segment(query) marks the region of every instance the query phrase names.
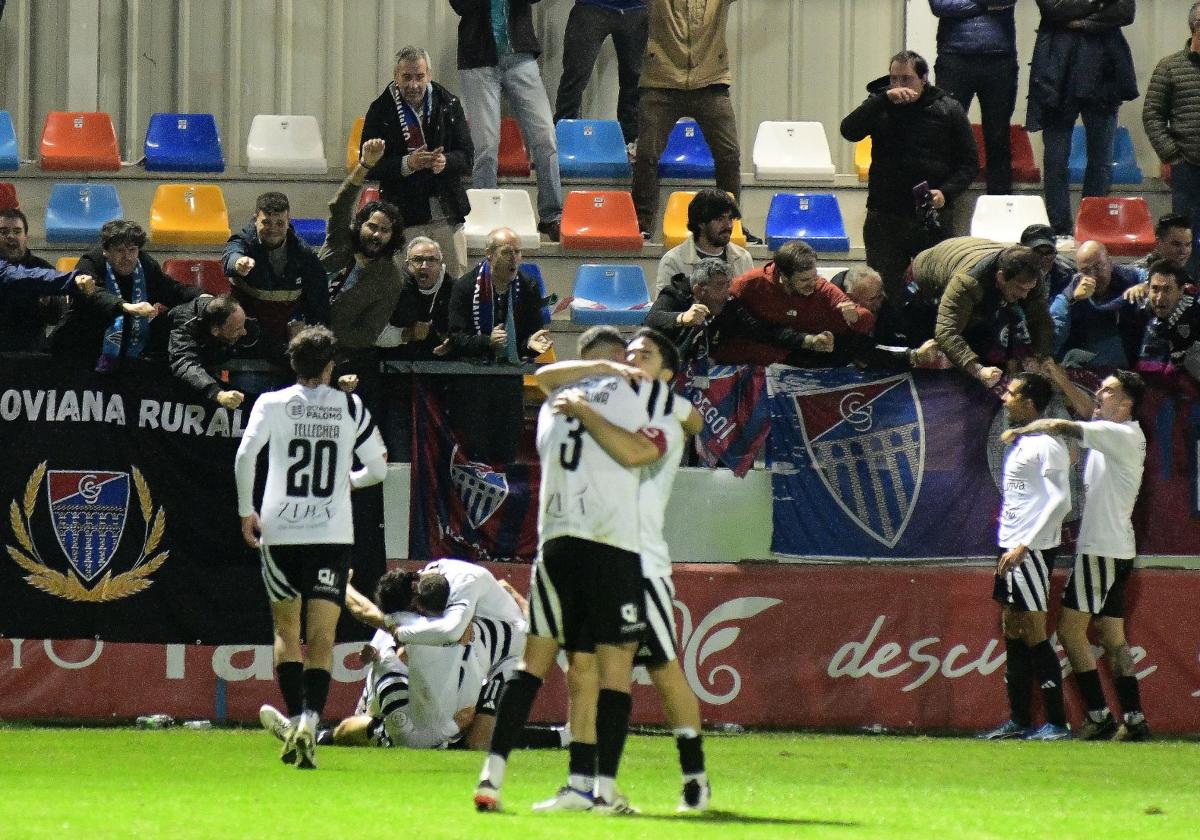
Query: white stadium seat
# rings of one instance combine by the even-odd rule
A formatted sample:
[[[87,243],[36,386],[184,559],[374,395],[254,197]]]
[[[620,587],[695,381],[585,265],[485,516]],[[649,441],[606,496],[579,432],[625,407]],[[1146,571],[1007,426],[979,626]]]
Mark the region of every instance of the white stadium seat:
[[[329,170],[325,157],[321,131],[316,117],[307,115],[260,115],[254,116],[247,140],[247,172],[254,173],[304,174],[325,174]]]
[[[977,200],[971,222],[970,235],[999,242],[1018,243],[1023,229],[1033,224],[1049,225],[1048,217],[1043,197],[1036,195],[982,195]]]
[[[488,234],[497,228],[506,227],[516,232],[520,238],[523,251],[536,251],[540,245],[540,238],[532,204],[528,193],[520,189],[469,189],[467,192],[471,209],[465,220],[464,231],[468,248],[481,249],[486,247]]]
[[[835,170],[824,126],[819,122],[786,122],[764,121],[759,126],[753,149],[753,161],[756,178],[766,179],[834,181]]]

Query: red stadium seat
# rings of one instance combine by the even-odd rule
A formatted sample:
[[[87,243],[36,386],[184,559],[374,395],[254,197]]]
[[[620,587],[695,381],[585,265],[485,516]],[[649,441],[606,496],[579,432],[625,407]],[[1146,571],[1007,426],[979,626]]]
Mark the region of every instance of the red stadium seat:
[[[5,182],[0,184],[0,210],[14,209],[20,207],[19,200],[16,192],[15,185]]]
[[[638,251],[642,250],[643,242],[630,193],[617,191],[572,191],[566,196],[561,221],[561,244],[563,248],[595,249]]]
[[[225,276],[222,263],[218,260],[192,259],[168,259],[162,265],[164,272],[182,284],[201,287],[205,292],[215,295],[227,293],[231,290],[229,279]]]
[[[72,112],[52,111],[47,114],[41,139],[39,156],[41,169],[59,171],[115,171],[120,169],[121,162],[116,136],[111,117],[104,112]]]
[[[1013,181],[1021,183],[1037,183],[1041,181],[1041,172],[1034,159],[1032,145],[1028,133],[1023,125],[1010,125],[1010,142],[1012,157]],[[973,131],[979,158],[980,168],[976,180],[981,182],[986,179],[987,160],[981,124],[972,124]]]
[[[360,193],[356,210],[361,210],[363,206],[372,201],[376,201],[381,199],[381,191],[379,185],[373,182],[370,182],[364,185]]]
[[[511,117],[504,117],[501,121],[497,172],[498,176],[519,177],[526,177],[530,175],[531,170],[528,152],[517,121]]]
[[[1076,222],[1075,237],[1077,244],[1092,239],[1104,244],[1112,256],[1143,256],[1154,249],[1155,241],[1153,224],[1147,202],[1141,197],[1122,198],[1118,197],[1084,197],[1081,203]]]

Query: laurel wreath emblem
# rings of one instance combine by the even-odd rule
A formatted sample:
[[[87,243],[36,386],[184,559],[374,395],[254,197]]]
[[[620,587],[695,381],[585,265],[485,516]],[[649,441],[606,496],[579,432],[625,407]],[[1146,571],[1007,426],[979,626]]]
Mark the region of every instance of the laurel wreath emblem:
[[[70,568],[64,574],[50,568],[42,559],[31,538],[31,521],[36,505],[38,491],[46,472],[47,462],[42,461],[29,477],[20,506],[15,499],[10,504],[10,525],[19,548],[6,544],[8,555],[28,573],[25,579],[30,585],[49,594],[71,601],[100,603],[125,598],[147,589],[154,581],[149,577],[167,561],[170,552],[165,550],[155,554],[165,531],[165,512],[161,506],[155,509],[149,487],[137,466],[132,467],[132,474],[144,523],[144,541],[138,560],[129,571],[114,576],[109,569],[96,585],[88,589]]]

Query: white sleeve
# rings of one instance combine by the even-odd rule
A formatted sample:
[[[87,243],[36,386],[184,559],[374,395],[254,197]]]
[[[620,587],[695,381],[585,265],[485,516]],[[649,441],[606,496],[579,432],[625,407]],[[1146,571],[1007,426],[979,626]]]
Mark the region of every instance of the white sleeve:
[[[351,472],[350,481],[352,488],[358,489],[376,484],[384,480],[387,474],[386,451],[381,435],[370,414],[357,395],[351,395],[358,408],[358,423],[356,429],[355,453],[364,466]]]
[[[608,421],[630,432],[636,432],[649,424],[649,418],[643,398],[624,381],[620,381],[617,388],[612,392],[608,401],[591,403],[595,410]]]
[[[255,403],[251,411],[247,427],[244,432],[236,454],[234,468],[238,500],[238,514],[242,517],[250,516],[255,512],[253,495],[258,454],[269,441],[269,430],[265,417],[265,400],[261,397]]]
[[[1135,431],[1130,427],[1120,423],[1102,420],[1079,422],[1082,432],[1082,445],[1087,448],[1098,450],[1106,455],[1119,456],[1131,451],[1137,436]]]
[[[458,643],[474,615],[476,606],[486,585],[480,577],[474,577],[455,594],[441,616],[434,618],[423,618],[403,627],[397,628],[395,636],[400,643],[404,643],[445,646]]]

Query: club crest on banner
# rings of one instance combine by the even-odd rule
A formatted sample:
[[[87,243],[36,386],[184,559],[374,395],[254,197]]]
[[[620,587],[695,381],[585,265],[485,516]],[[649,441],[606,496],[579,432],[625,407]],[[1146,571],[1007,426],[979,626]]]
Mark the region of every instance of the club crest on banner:
[[[450,477],[457,493],[463,504],[468,520],[474,528],[480,528],[500,507],[510,494],[506,474],[495,471],[487,464],[468,460],[465,455],[460,454],[460,447],[456,444],[452,451],[450,461]]]
[[[9,557],[28,573],[25,582],[44,592],[70,601],[103,602],[129,597],[153,585],[152,575],[168,560],[169,551],[156,552],[165,534],[166,520],[162,506],[155,508],[149,485],[136,466],[129,473],[99,470],[47,470],[47,462],[40,463],[30,475],[22,497],[10,503],[9,522],[16,545],[5,545]],[[114,575],[112,565],[128,523],[131,485],[136,492],[143,525],[143,541],[136,560],[128,570]],[[58,546],[67,562],[62,572],[46,561],[34,539],[38,491],[45,482],[50,520]]]
[[[917,503],[922,482],[925,457],[925,437],[921,405],[912,376],[906,375],[796,394],[792,396],[807,452],[821,480],[836,503],[865,533],[891,549],[903,535]]]

